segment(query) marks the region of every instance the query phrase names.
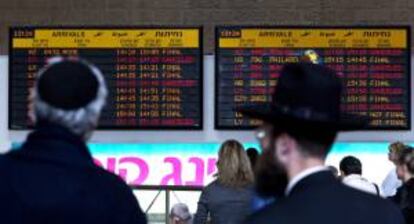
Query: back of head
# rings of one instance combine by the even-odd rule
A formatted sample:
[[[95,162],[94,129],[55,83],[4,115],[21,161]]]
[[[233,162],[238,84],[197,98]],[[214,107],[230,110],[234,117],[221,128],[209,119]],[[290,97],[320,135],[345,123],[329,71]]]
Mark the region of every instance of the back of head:
[[[399,155],[397,163],[399,165],[406,165],[410,173],[414,174],[414,157],[413,159],[414,153],[414,148],[413,148],[409,146],[405,146],[399,153]]]
[[[389,145],[389,152],[391,153],[390,156],[390,160],[394,162],[394,163],[398,163],[398,161],[400,157],[403,152],[407,147],[404,143],[397,141],[398,142],[394,142]]]
[[[330,120],[338,121],[340,117],[340,98],[342,91],[342,83],[334,71],[327,67],[311,63],[297,63],[284,65],[279,82],[285,81],[286,85],[278,85],[274,96],[276,104],[289,108],[291,117],[297,117],[300,119],[292,119],[291,124],[284,127],[274,131],[279,132],[285,132],[296,139],[304,156],[315,157],[324,159],[329,152],[338,132],[335,126],[323,126],[324,122]],[[308,91],[299,91],[305,89]]]
[[[411,175],[414,175],[414,152],[413,148],[410,148],[410,152],[406,153],[404,157],[404,163],[407,167],[408,171]]]
[[[250,162],[244,149],[242,145],[238,141],[234,140],[226,140],[222,145],[219,151],[217,166],[218,170],[218,181],[225,186],[232,187],[244,187],[252,184],[254,179],[252,170]]]
[[[108,94],[102,73],[93,65],[83,60],[79,59],[52,58],[49,64],[39,71],[34,89],[32,93],[33,109],[34,114],[32,116],[36,124],[44,122],[56,124],[64,127],[73,133],[85,139],[89,137],[94,129],[97,125],[100,114]]]
[[[331,149],[333,143],[334,143],[337,133],[336,131],[332,131],[328,130],[320,131],[314,130],[312,131],[305,131],[300,133],[298,132],[291,132],[293,131],[288,132],[291,136],[295,138],[299,145],[301,151],[304,156],[325,159]]]
[[[190,224],[192,223],[192,216],[187,205],[183,203],[177,203],[171,208],[170,215],[169,215],[171,219],[177,223]]]
[[[247,155],[250,161],[252,169],[254,170],[255,167],[259,156],[259,153],[257,149],[252,147],[246,150]]]
[[[345,156],[340,162],[340,169],[347,177],[347,175],[356,174],[361,175],[362,173],[362,164],[359,159],[353,156]]]
[[[389,145],[389,149],[394,152],[397,153],[403,152],[401,151],[407,147],[404,143],[403,143],[399,141],[395,142],[394,142]]]
[[[398,179],[403,180],[401,181],[406,182],[414,177],[414,152],[412,147],[408,146],[405,147],[405,148],[401,150],[395,162],[397,175]]]

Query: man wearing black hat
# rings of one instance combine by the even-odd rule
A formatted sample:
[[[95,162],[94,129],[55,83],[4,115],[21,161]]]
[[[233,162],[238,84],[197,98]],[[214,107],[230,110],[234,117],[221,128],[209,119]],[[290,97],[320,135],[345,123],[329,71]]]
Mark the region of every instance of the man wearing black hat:
[[[43,224],[47,223],[72,224],[108,223],[139,224],[146,224],[146,217],[142,212],[130,188],[118,177],[100,168],[95,165],[85,142],[91,135],[96,126],[107,95],[107,91],[102,74],[96,67],[84,61],[77,59],[54,58],[51,62],[38,73],[34,90],[32,95],[31,116],[35,121],[36,127],[21,147],[5,155],[0,157],[0,223],[12,224],[17,223],[22,224],[26,223]]]
[[[266,137],[272,139],[270,146],[264,149],[258,169],[257,180],[257,189],[264,192],[258,193],[278,195],[278,201],[253,215],[247,222],[254,224],[268,223],[299,224],[303,223],[312,224],[365,224],[369,223],[382,224],[401,224],[405,222],[397,208],[387,201],[366,193],[355,190],[340,183],[324,165],[324,161],[336,137],[338,131],[347,131],[358,130],[365,126],[367,120],[360,117],[342,114],[340,112],[341,83],[333,71],[320,65],[308,63],[286,64],[283,69],[271,104],[262,106],[250,106],[238,109],[243,113],[251,117],[263,120],[266,124],[260,129],[260,133],[265,132]]]

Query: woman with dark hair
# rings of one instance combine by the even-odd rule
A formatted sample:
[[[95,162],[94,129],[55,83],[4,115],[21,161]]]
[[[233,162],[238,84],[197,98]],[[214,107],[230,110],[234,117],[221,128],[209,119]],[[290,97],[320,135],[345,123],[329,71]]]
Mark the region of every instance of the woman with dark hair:
[[[400,207],[406,220],[406,224],[414,224],[414,150],[410,147],[405,147],[402,151],[398,159],[397,166],[397,175],[399,179],[404,183],[397,191],[396,195],[390,198],[393,201]]]
[[[200,197],[196,214],[194,220],[194,224],[206,224],[210,215],[212,224],[236,224],[243,223],[244,219],[251,213],[251,203],[253,192],[253,186],[254,178],[249,159],[242,145],[237,140],[229,140],[223,143],[219,151],[217,166],[218,171],[216,180],[207,186],[203,191]]]

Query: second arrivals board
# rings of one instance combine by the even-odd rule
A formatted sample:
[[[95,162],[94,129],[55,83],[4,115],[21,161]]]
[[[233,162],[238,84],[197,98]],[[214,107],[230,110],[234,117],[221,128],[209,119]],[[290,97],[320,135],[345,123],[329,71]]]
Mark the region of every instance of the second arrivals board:
[[[250,129],[259,125],[260,121],[247,118],[234,110],[237,106],[255,104],[262,104],[270,101],[272,92],[277,83],[280,70],[285,63],[293,63],[303,61],[325,65],[336,71],[337,75],[343,80],[344,88],[341,105],[341,111],[369,116],[372,120],[368,129],[373,130],[389,129],[398,130],[406,130],[410,128],[410,54],[409,35],[410,31],[408,27],[242,27],[224,26],[216,28],[216,104],[215,125],[217,129]]]

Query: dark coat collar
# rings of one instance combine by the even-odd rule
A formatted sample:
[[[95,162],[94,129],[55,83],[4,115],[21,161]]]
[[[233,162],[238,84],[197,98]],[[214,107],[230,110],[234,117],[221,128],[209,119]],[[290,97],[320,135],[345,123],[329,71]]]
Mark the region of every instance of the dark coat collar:
[[[407,186],[411,188],[414,188],[414,178],[412,178],[408,180],[405,184]]]
[[[78,136],[74,134],[67,129],[61,126],[49,123],[41,122],[32,133],[30,133],[25,142],[19,149],[12,151],[11,156],[28,157],[31,159],[39,160],[56,163],[68,164],[86,165],[88,166],[93,165],[93,159],[84,141]]]
[[[290,192],[288,197],[305,191],[309,188],[312,187],[316,187],[324,185],[334,184],[338,184],[339,182],[328,169],[325,171],[320,171],[312,174],[306,177],[301,180],[294,186]]]

